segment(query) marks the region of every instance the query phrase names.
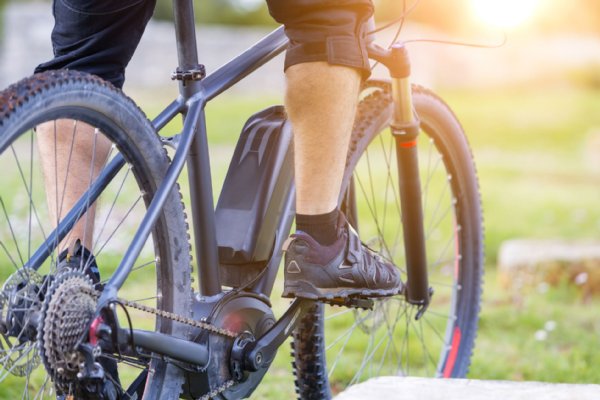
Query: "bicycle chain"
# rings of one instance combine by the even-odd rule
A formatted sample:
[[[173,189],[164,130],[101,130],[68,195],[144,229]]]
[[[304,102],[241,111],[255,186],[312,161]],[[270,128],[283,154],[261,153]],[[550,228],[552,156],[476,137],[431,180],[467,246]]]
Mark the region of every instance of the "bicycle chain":
[[[128,307],[169,319],[195,327],[230,338],[235,338],[239,335],[226,329],[219,328],[209,323],[201,321],[198,321],[169,312],[150,307],[131,301],[125,299],[117,298],[117,301]]]
[[[216,334],[230,338],[235,338],[239,335],[226,329],[217,327],[209,323],[201,321],[197,321],[190,318],[184,317],[174,313],[154,308],[132,301],[120,298],[117,298],[116,301],[128,307],[152,314],[181,323],[205,330]],[[230,388],[236,383],[235,378],[224,382],[216,388],[212,390],[208,393],[200,397],[199,400],[208,400],[217,396]],[[100,298],[100,292],[95,290],[82,287],[83,291]]]

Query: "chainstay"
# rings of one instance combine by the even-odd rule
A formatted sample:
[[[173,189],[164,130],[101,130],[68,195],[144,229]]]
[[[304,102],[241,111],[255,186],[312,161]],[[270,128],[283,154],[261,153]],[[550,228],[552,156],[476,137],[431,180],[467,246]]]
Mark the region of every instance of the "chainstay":
[[[189,325],[220,335],[231,338],[238,337],[235,333],[226,329],[220,328],[206,322],[198,321],[172,313],[154,308],[125,299],[117,298],[117,301],[128,307],[130,307],[145,312],[157,315],[161,317],[173,320],[177,322]],[[216,388],[205,394],[198,399],[202,400],[209,400],[214,398],[227,390],[235,384],[236,380],[232,379],[224,382]]]
[[[205,330],[217,334],[230,338],[234,338],[238,336],[233,332],[226,329],[220,328],[206,322],[198,321],[169,312],[150,307],[136,302],[120,298],[117,298],[116,301],[128,307],[169,319]],[[226,391],[236,383],[236,380],[232,379],[224,382],[216,388],[199,398],[201,400],[209,400]],[[100,292],[95,290],[82,287],[81,290],[97,298],[100,297]]]
[[[216,334],[230,338],[235,338],[238,336],[236,333],[226,329],[217,327],[207,322],[199,321],[166,311],[147,306],[136,302],[120,298],[116,298],[116,301],[128,307],[152,314],[181,323],[205,330]],[[81,288],[83,291],[95,296],[96,298],[100,297],[100,292],[91,289]]]
[[[161,317],[169,319],[195,327],[230,338],[235,338],[239,335],[226,329],[217,327],[209,323],[201,321],[198,321],[169,312],[150,307],[142,304],[124,299],[117,298],[117,301],[128,307],[130,307],[145,312],[157,315]]]

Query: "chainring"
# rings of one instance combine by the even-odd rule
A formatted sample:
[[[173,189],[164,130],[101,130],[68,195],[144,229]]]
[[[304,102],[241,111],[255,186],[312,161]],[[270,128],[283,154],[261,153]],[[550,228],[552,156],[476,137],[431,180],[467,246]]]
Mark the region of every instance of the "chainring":
[[[77,374],[79,370],[79,365],[83,360],[82,356],[76,349],[78,343],[88,330],[89,324],[94,315],[98,301],[94,294],[93,283],[87,275],[80,271],[65,270],[55,276],[54,280],[47,293],[43,306],[41,322],[38,329],[38,346],[42,361],[45,367],[58,389],[66,392],[71,385],[77,382]]]
[[[234,338],[245,333],[252,337],[259,337],[275,324],[275,318],[269,305],[255,295],[242,292],[233,292],[223,298],[219,302],[212,310],[207,318],[211,324],[235,333],[234,337],[211,334],[203,329],[195,332],[196,342],[207,344],[210,352],[209,365],[198,373],[190,373],[186,375],[187,382],[183,398],[203,398],[236,399],[248,397],[260,382],[268,368],[262,368],[257,371],[248,373],[242,378],[232,375],[231,350]],[[195,311],[194,318],[203,318],[202,314]]]

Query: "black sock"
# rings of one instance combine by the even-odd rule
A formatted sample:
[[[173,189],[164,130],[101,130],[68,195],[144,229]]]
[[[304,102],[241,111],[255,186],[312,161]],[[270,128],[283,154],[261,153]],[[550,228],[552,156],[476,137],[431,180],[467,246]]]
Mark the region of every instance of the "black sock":
[[[337,226],[339,211],[337,208],[327,214],[309,215],[296,214],[296,226],[297,230],[307,233],[322,245],[327,246],[333,244],[338,239]]]

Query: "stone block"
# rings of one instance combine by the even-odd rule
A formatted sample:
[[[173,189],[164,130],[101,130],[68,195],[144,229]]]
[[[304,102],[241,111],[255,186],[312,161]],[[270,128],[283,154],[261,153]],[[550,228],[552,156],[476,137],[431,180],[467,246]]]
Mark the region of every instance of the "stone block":
[[[519,291],[526,288],[538,287],[542,288],[546,285],[555,286],[564,282],[569,282],[579,287],[586,298],[592,295],[600,295],[600,242],[593,241],[539,240],[519,239],[505,242],[501,245],[498,257],[498,270],[500,282],[504,288]]]

